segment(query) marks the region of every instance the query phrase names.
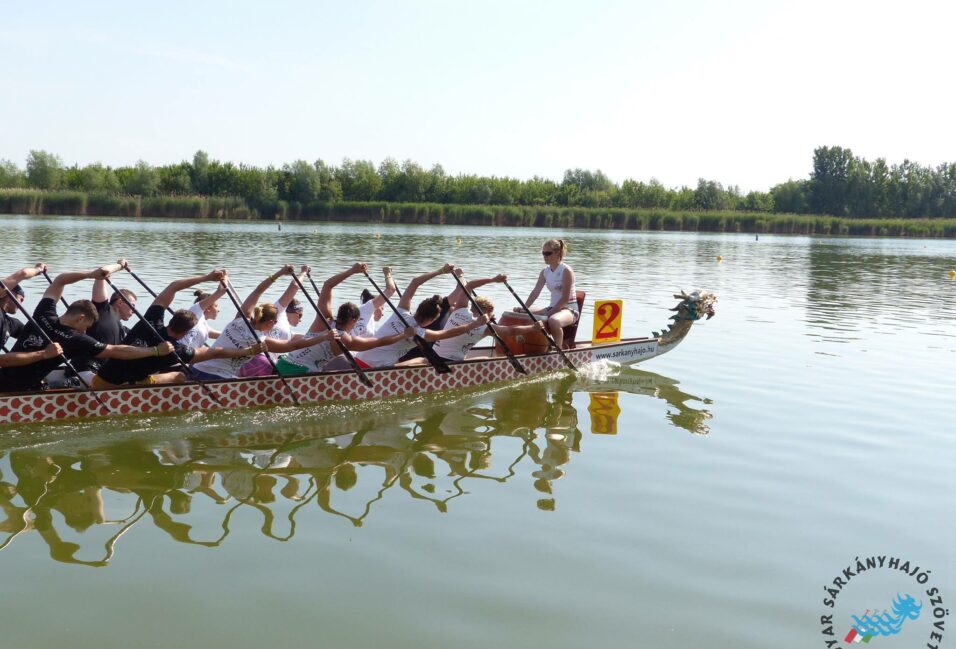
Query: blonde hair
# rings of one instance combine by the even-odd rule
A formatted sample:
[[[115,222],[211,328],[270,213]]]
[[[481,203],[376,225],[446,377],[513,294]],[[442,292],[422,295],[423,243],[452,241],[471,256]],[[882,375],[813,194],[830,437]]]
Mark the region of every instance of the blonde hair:
[[[278,316],[278,310],[273,303],[260,303],[254,308],[252,322],[257,325],[267,322],[277,320]]]
[[[481,310],[477,315],[481,315],[483,313],[491,313],[494,309],[494,305],[493,301],[489,298],[485,296],[479,296],[474,298],[475,302]],[[472,309],[474,312],[474,305]]]
[[[557,251],[560,258],[562,261],[570,247],[568,245],[563,239],[550,239],[545,241],[543,245]]]

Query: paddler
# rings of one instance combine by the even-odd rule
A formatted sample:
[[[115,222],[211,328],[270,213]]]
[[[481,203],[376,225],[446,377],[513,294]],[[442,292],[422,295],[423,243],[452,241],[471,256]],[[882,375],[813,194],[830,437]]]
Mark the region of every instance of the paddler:
[[[9,338],[19,338],[25,326],[22,322],[10,316],[19,312],[14,300],[22,304],[25,298],[25,292],[20,283],[45,272],[47,268],[45,264],[41,262],[32,267],[24,267],[2,280],[4,286],[9,292],[0,290],[0,347],[5,347]]]
[[[301,336],[288,339],[279,339],[272,336],[281,318],[285,320],[284,310],[288,303],[283,304],[283,299],[293,297],[294,291],[287,290],[278,303],[256,303],[261,294],[280,277],[296,273],[293,265],[286,265],[260,283],[241,305],[242,312],[250,321],[258,336],[266,345],[268,353],[277,354],[286,353],[323,342],[322,337],[306,338]],[[197,363],[193,367],[194,375],[201,380],[215,380],[239,377],[246,363],[255,363],[256,367],[250,372],[244,373],[243,376],[264,376],[272,373],[271,365],[264,358],[258,363],[259,355],[250,360],[239,358],[218,358]],[[244,320],[238,315],[226,326],[212,345],[212,349],[222,348],[231,349],[243,348],[256,344],[256,339]],[[303,266],[303,278],[308,270],[308,266]],[[292,284],[298,286],[293,279]]]
[[[91,337],[107,345],[117,345],[122,343],[128,331],[123,323],[132,317],[137,299],[135,292],[125,288],[111,294],[105,278],[94,279],[91,295],[91,300],[98,313],[98,320],[85,332]],[[100,368],[102,363],[96,359],[85,359],[74,363],[74,368],[89,382]],[[103,267],[108,269],[111,275],[122,269],[128,269],[128,261],[120,258],[115,264],[109,264]],[[122,300],[120,293],[127,299]]]
[[[550,293],[550,302],[548,306],[530,310],[541,319],[547,321],[547,326],[558,348],[563,346],[563,328],[576,322],[580,316],[576,295],[574,270],[564,261],[568,245],[561,239],[551,239],[543,243],[542,254],[546,266],[541,272],[537,282],[526,300],[526,305],[530,308],[541,292],[542,288],[547,287]]]
[[[116,358],[129,360],[149,357],[157,352],[153,349],[124,345],[105,345],[84,333],[96,321],[99,315],[91,300],[78,300],[70,304],[62,316],[57,315],[56,307],[65,286],[87,279],[107,278],[111,272],[107,266],[85,272],[69,272],[58,275],[44,293],[33,314],[31,323],[25,327],[22,337],[14,347],[13,352],[33,352],[42,350],[48,346],[38,327],[54,342],[60,345],[64,354],[71,362],[90,358],[105,359]],[[18,367],[8,367],[0,370],[0,392],[35,390],[43,387],[44,378],[60,364],[59,357],[44,358]],[[168,354],[173,348],[168,342],[156,347],[162,355]]]
[[[213,281],[224,283],[227,279],[225,270],[217,269],[205,275],[187,278],[170,283],[155,299],[143,315],[143,320],[134,325],[125,339],[124,344],[155,350],[151,357],[132,360],[113,359],[105,362],[92,382],[93,389],[104,389],[131,384],[149,385],[179,382],[187,380],[179,361],[189,363],[214,359],[227,359],[246,358],[263,351],[260,345],[253,344],[238,348],[218,348],[200,347],[194,350],[180,341],[196,326],[197,319],[196,314],[184,308],[175,312],[167,326],[164,322],[166,310],[178,292],[204,282]],[[169,353],[161,354],[160,344],[171,344],[172,348]]]
[[[375,336],[381,338],[404,333],[406,328],[402,320],[413,326],[417,334],[427,342],[453,337],[486,323],[488,318],[483,315],[470,324],[440,331],[424,329],[439,317],[442,297],[435,295],[420,302],[413,315],[410,310],[413,297],[421,285],[439,275],[453,272],[455,268],[453,264],[446,264],[440,269],[423,274],[413,279],[400,299],[397,308],[401,316],[396,313],[387,319],[377,330]],[[400,341],[355,354],[356,359],[373,368],[395,365],[401,357],[416,344],[410,339],[404,338]],[[341,358],[337,357],[324,367],[325,371],[346,369],[350,366]]]
[[[367,264],[357,262],[351,268],[328,279],[323,285],[318,305],[322,311],[322,315],[317,314],[305,338],[324,337],[323,343],[291,352],[280,357],[276,363],[281,375],[294,375],[320,371],[334,358],[342,353],[342,344],[351,351],[365,351],[399,342],[414,335],[414,329],[410,327],[401,332],[379,338],[371,335],[361,336],[355,334],[356,325],[363,316],[361,308],[351,302],[344,302],[338,309],[333,319],[331,311],[332,288],[352,275],[368,273]],[[365,309],[364,317],[371,318],[373,309]],[[334,331],[330,333],[326,325],[326,319],[332,324]],[[387,283],[391,281],[390,272],[386,276]],[[356,358],[360,366],[368,367]],[[366,303],[374,307],[370,301]]]

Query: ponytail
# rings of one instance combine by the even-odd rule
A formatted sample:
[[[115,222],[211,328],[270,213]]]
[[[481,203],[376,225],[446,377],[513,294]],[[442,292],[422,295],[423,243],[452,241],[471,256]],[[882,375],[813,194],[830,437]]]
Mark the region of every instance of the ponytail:
[[[197,289],[192,293],[195,297],[194,303],[197,303],[211,296],[206,292],[201,289]]]
[[[277,320],[278,316],[278,310],[273,304],[267,303],[260,303],[254,308],[252,322],[257,325],[267,322]]]
[[[550,239],[545,242],[544,245],[558,251],[558,253],[562,260],[566,255],[570,248],[570,246],[562,239]]]

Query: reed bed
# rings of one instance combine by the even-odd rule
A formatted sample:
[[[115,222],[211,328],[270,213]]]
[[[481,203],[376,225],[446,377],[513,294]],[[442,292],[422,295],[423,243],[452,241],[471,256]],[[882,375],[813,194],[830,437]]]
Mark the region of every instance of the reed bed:
[[[663,209],[567,208],[548,206],[497,206],[421,203],[358,202],[318,202],[272,201],[253,207],[238,197],[160,196],[147,197],[68,191],[43,191],[23,189],[0,189],[0,213],[14,214],[219,219],[253,219],[475,226],[527,227],[652,231],[726,232],[877,236],[956,237],[956,219],[895,218],[891,219],[844,218],[824,216],[728,211],[675,211]]]

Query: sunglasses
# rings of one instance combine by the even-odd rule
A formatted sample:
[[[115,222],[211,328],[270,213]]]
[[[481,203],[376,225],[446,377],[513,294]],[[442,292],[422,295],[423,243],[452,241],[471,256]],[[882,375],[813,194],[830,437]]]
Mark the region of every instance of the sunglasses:
[[[552,251],[542,251],[542,255],[546,257],[549,257],[553,255],[555,253]]]

